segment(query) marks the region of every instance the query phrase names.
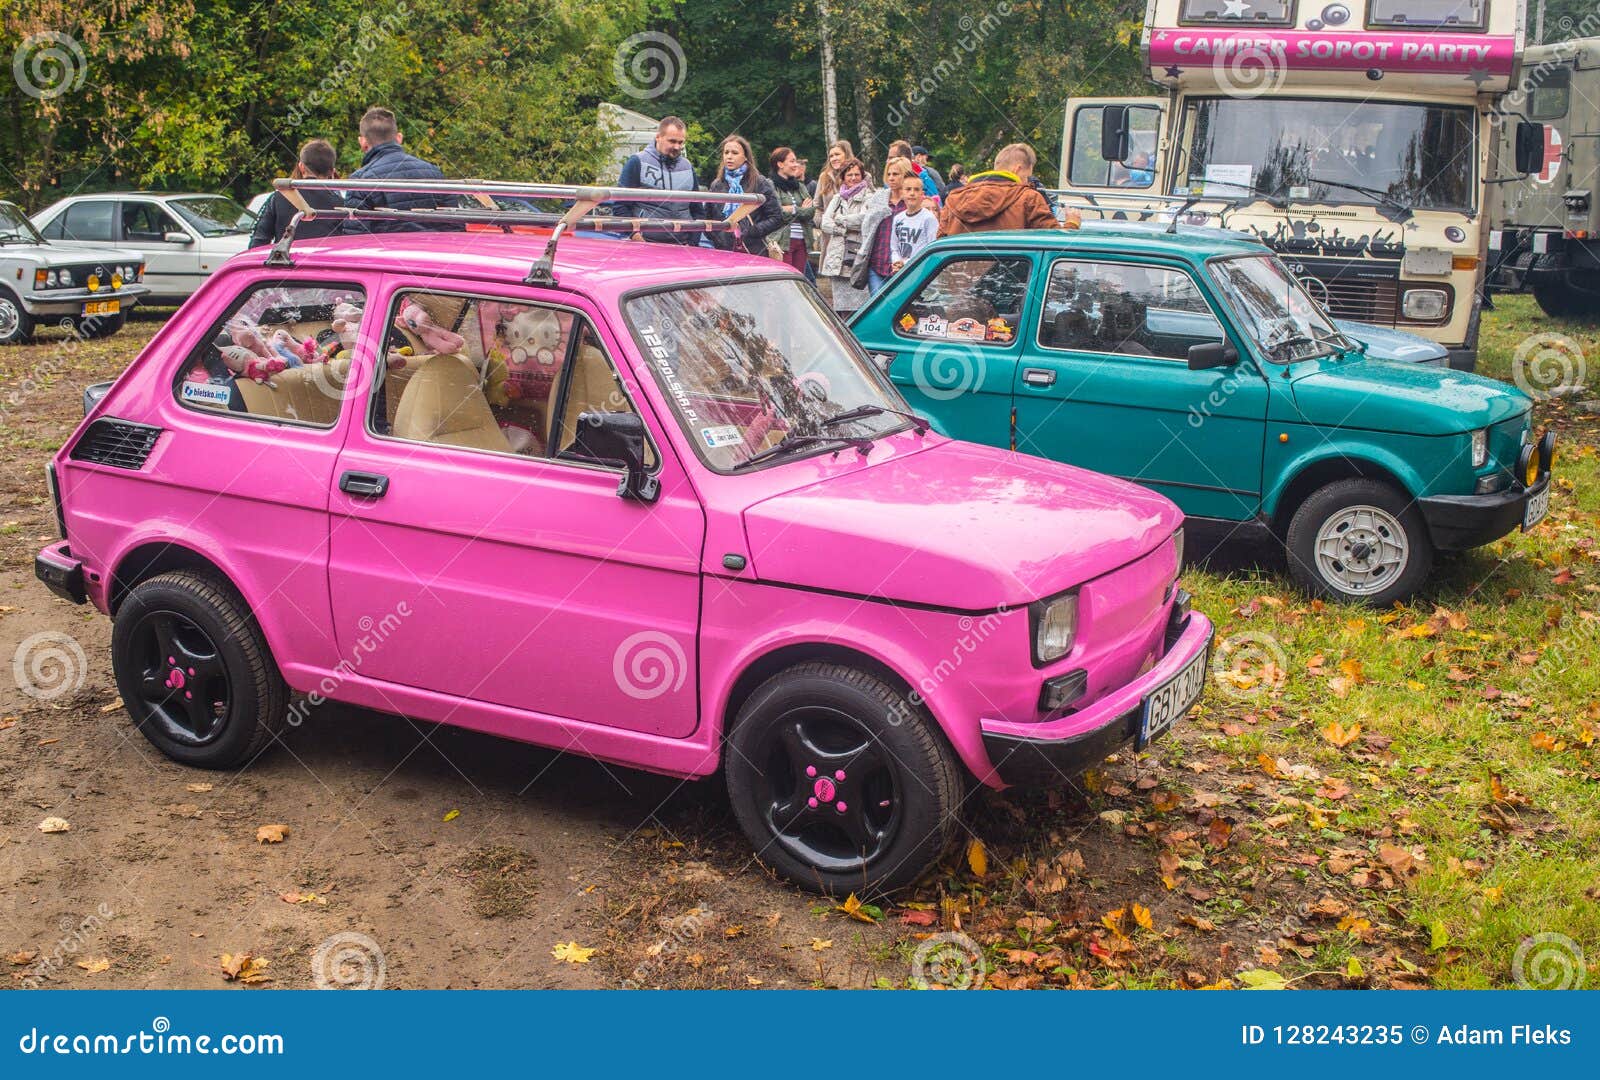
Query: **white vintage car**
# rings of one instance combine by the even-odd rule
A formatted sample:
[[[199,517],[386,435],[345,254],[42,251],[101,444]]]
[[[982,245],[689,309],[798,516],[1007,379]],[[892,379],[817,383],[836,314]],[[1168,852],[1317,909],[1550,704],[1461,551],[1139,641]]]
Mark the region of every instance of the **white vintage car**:
[[[127,311],[150,291],[143,283],[144,259],[140,252],[123,249],[71,248],[44,240],[18,206],[0,200],[0,345],[27,342],[38,324],[56,324],[81,337],[106,337],[123,327]]]

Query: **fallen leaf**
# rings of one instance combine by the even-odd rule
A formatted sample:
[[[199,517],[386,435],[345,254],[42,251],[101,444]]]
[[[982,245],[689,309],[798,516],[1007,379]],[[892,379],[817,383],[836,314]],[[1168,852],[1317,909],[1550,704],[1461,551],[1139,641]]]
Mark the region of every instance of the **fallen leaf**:
[[[938,921],[935,913],[931,911],[908,910],[901,913],[899,918],[902,923],[915,926],[932,926]]]
[[[221,954],[220,965],[225,981],[237,981],[246,985],[256,985],[273,980],[264,973],[270,963],[270,959],[246,953],[237,955],[229,954]]]
[[[30,964],[36,959],[38,955],[37,951],[29,951],[26,950],[13,953],[8,958],[9,963],[15,966],[24,966]]]
[[[101,708],[100,713],[110,713],[122,709],[124,706],[123,700],[119,697]]]
[[[876,924],[882,917],[882,910],[872,905],[864,905],[852,892],[843,903],[836,906],[834,910],[844,913],[854,920],[870,924]]]
[[[1251,990],[1283,990],[1288,988],[1288,981],[1278,972],[1262,969],[1256,969],[1240,973],[1238,978],[1245,988]]]
[[[186,790],[192,793],[205,793],[213,790],[214,785],[210,783],[192,783],[186,785]]]
[[[583,947],[574,941],[555,944],[552,950],[552,956],[559,961],[575,964],[588,964],[597,949]]]
[[[1434,921],[1430,926],[1430,943],[1429,950],[1433,952],[1441,951],[1449,945],[1449,938],[1447,930],[1442,921]]]
[[[1232,823],[1220,816],[1212,819],[1207,831],[1207,840],[1209,845],[1215,849],[1225,848],[1229,842],[1232,830]]]
[[[258,827],[256,838],[259,843],[282,843],[290,831],[289,826],[281,824],[270,824]]]
[[[1136,924],[1145,930],[1153,930],[1153,920],[1149,909],[1135,902],[1131,906],[1131,912]]]
[[[460,816],[461,811],[458,809],[451,809],[443,815],[442,821],[449,822]]]
[[[287,903],[294,904],[305,904],[310,903],[322,906],[327,905],[327,900],[312,893],[305,893],[291,892],[280,894],[280,899]]]
[[[1330,722],[1321,732],[1324,738],[1333,745],[1342,749],[1360,737],[1363,729],[1359,722],[1353,724],[1348,728],[1336,720]]]
[[[833,947],[833,941],[829,939],[812,938],[810,944],[811,949],[816,952],[824,951]]]
[[[98,958],[79,961],[75,964],[90,974],[100,973],[109,970],[111,966],[110,958]]]
[[[967,844],[967,862],[974,875],[980,877],[986,877],[988,870],[987,855],[985,847],[981,840],[974,838]]]
[[[60,738],[50,738],[48,739],[41,739],[35,744],[40,747],[44,746],[51,745],[61,742]]]
[[[1152,793],[1151,802],[1154,809],[1159,812],[1166,813],[1177,809],[1181,802],[1181,796],[1175,792],[1167,791],[1157,791]]]
[[[45,819],[38,825],[39,831],[49,834],[66,832],[71,830],[70,823],[59,817],[52,816]]]
[[[1347,960],[1345,972],[1346,978],[1353,980],[1358,980],[1364,978],[1364,971],[1357,956],[1352,955]]]

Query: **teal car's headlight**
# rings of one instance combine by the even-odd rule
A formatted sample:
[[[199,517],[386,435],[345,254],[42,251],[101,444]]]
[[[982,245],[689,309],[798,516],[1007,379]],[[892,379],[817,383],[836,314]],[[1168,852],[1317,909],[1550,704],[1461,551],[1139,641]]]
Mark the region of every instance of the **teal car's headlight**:
[[[1471,464],[1473,468],[1480,468],[1487,464],[1489,449],[1489,430],[1485,428],[1471,432],[1470,439]]]
[[[1030,604],[1030,619],[1034,645],[1034,660],[1037,665],[1043,665],[1059,659],[1071,651],[1075,641],[1078,617],[1078,597],[1075,592]]]

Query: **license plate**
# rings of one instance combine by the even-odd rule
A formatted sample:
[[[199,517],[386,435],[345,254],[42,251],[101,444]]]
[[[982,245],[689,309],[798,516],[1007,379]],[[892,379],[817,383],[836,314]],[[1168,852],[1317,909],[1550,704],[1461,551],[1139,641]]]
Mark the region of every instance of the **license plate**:
[[[101,300],[99,301],[87,301],[83,306],[83,316],[112,315],[120,312],[120,300]]]
[[[1522,529],[1526,531],[1534,527],[1547,515],[1550,501],[1550,485],[1546,484],[1543,490],[1530,495],[1525,507]]]
[[[1208,666],[1208,651],[1202,651],[1177,674],[1146,697],[1143,703],[1142,720],[1136,748],[1141,749],[1170,729],[1177,720],[1186,714],[1200,698],[1204,688]]]

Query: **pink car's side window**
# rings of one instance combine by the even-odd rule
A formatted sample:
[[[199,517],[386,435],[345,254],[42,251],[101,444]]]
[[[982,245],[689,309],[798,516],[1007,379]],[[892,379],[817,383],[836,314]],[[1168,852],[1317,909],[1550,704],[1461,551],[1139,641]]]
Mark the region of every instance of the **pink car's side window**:
[[[262,283],[247,290],[212,327],[174,375],[174,394],[182,405],[204,411],[326,428],[336,424],[349,380],[351,356],[366,300],[361,287],[334,284],[290,285]]]
[[[370,431],[393,438],[534,457],[582,458],[574,451],[577,418],[584,412],[637,412],[591,325],[572,310],[536,304],[440,292],[408,291],[397,296],[388,319],[393,335],[374,391],[368,422]]]

